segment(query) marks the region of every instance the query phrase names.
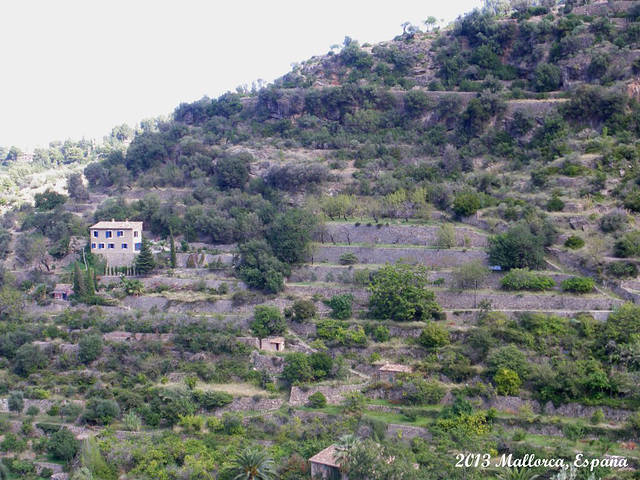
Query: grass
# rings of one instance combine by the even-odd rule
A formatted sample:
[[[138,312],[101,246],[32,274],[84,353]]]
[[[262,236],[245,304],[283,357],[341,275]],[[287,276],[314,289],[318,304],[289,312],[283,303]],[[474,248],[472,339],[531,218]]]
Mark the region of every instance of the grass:
[[[267,397],[271,394],[249,383],[239,383],[215,384],[198,381],[196,385],[195,389],[205,391],[219,391],[227,393],[235,397],[251,397],[257,395],[263,397]],[[158,383],[157,386],[171,389],[174,388],[186,387],[185,382],[170,382],[165,384]]]

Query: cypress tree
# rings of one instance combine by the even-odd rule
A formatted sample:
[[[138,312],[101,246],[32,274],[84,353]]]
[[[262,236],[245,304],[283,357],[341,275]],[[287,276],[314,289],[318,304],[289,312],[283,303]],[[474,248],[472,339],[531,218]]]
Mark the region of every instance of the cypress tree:
[[[76,298],[80,299],[84,298],[87,294],[87,292],[85,280],[85,276],[83,275],[78,262],[76,262],[74,266],[73,283],[73,288]]]
[[[142,243],[140,251],[136,259],[135,266],[136,270],[141,274],[145,276],[155,268],[156,262],[152,253],[149,240],[143,235],[141,243]]]
[[[85,285],[86,295],[91,296],[95,294],[95,285],[93,271],[94,270],[90,269],[86,272],[86,280]]]
[[[177,267],[177,260],[175,244],[172,229],[170,229],[170,265],[173,270]]]

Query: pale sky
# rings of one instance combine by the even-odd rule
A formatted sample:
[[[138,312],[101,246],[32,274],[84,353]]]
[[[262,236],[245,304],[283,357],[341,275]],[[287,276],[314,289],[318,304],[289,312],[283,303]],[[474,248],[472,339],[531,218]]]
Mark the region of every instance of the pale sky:
[[[345,36],[371,43],[388,40],[401,33],[401,24],[406,21],[419,24],[430,15],[448,21],[483,4],[481,0],[420,1],[402,0],[382,2],[355,0],[326,0],[314,3],[289,0],[248,0],[243,2],[191,0],[0,0],[0,57],[2,62],[0,86],[0,147],[15,145],[24,150],[46,145],[52,140],[91,138],[101,139],[113,126],[126,123],[134,127],[141,119],[170,114],[180,102],[192,102],[206,95],[213,98],[259,78],[270,81],[290,71],[292,64],[329,51],[331,45],[342,43]]]

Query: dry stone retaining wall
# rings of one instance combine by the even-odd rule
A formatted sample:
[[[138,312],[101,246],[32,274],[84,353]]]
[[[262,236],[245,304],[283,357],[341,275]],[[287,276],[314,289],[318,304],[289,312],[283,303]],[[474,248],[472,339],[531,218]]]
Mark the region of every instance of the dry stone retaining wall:
[[[475,260],[487,261],[487,253],[483,250],[445,250],[421,248],[377,248],[354,246],[336,246],[322,245],[317,248],[314,258],[314,263],[326,261],[332,263],[339,263],[340,256],[346,253],[354,253],[361,264],[377,264],[394,263],[398,261],[405,261],[411,263],[420,263],[428,267],[440,268],[457,267]]]
[[[279,356],[271,355],[262,355],[255,351],[251,352],[251,358],[254,369],[267,372],[273,375],[277,375],[281,374],[284,368],[284,358]]]
[[[398,244],[413,245],[436,246],[440,227],[434,226],[402,225],[395,225],[383,226],[379,228],[374,225],[370,226],[349,224],[327,224],[324,233],[324,242],[350,243],[349,242],[393,245]],[[485,248],[488,244],[488,237],[469,228],[456,228],[456,243],[458,247],[467,246]],[[465,239],[469,240],[469,244],[465,245]]]
[[[409,441],[416,437],[425,439],[426,440],[430,440],[432,437],[426,428],[409,426],[408,425],[392,424],[387,425],[387,435],[392,436],[405,441]]]
[[[316,386],[305,388],[304,390],[300,387],[292,386],[290,395],[289,404],[293,406],[303,406],[308,402],[309,396],[317,392],[321,392],[326,398],[328,404],[340,404],[344,399],[343,394],[355,391],[359,391],[363,388],[364,384],[358,384],[354,385],[330,386]]]
[[[233,402],[215,415],[220,416],[225,412],[257,411],[265,411],[276,410],[281,407],[284,402],[279,398],[273,399],[263,398],[242,397],[238,398],[234,398]]]
[[[508,295],[479,292],[477,298],[478,303],[484,300],[490,301],[493,310],[540,310],[544,311],[553,310],[583,311],[596,310],[610,310],[623,304],[622,300],[604,297],[575,297],[567,295],[551,295],[517,294]],[[439,304],[445,309],[472,309],[476,307],[476,296],[473,291],[460,292],[444,291],[436,291],[436,298]]]

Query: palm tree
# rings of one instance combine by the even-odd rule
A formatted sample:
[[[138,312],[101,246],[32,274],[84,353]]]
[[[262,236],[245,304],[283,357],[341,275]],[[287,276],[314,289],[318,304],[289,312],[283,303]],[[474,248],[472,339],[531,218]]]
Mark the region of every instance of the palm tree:
[[[355,450],[361,443],[359,438],[352,434],[348,434],[341,436],[336,446],[335,460],[342,470],[346,470],[350,461],[351,461]]]
[[[273,480],[277,477],[277,473],[275,469],[275,463],[265,451],[252,448],[247,448],[236,455],[229,470],[235,480]]]
[[[539,475],[533,473],[533,471],[528,469],[522,468],[508,468],[501,473],[498,478],[500,480],[533,480],[538,479]]]

